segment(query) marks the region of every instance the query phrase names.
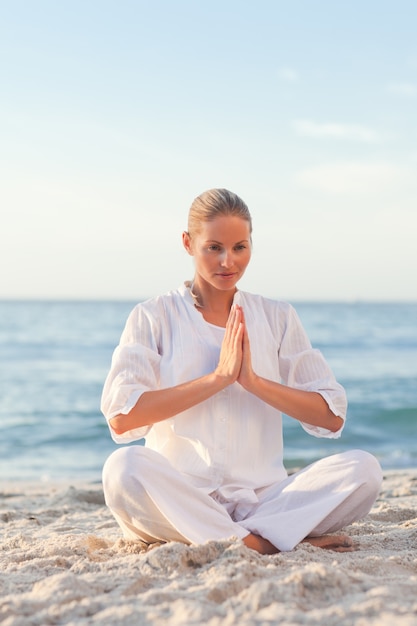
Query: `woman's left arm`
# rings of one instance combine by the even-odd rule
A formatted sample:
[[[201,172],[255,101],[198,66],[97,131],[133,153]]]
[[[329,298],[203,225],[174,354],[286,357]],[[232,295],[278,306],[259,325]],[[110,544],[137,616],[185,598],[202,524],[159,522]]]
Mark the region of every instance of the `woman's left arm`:
[[[304,423],[323,428],[333,432],[338,432],[343,425],[344,420],[332,412],[327,403],[320,393],[295,389],[276,382],[265,379],[253,373],[249,380],[245,377],[239,378],[239,381],[245,389],[276,409]]]
[[[319,392],[298,389],[258,376],[253,370],[248,333],[246,327],[243,338],[243,359],[238,381],[245,389],[276,409],[304,423],[326,429],[332,432],[336,432],[340,430],[344,422],[343,418],[332,412],[327,402]]]

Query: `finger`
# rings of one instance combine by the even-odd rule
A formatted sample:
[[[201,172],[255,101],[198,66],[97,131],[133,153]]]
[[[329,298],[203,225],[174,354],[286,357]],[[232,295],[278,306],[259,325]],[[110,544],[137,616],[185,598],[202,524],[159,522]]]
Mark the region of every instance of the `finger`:
[[[226,329],[233,335],[238,332],[239,326],[241,322],[241,313],[238,308],[234,305],[231,309],[226,326]]]

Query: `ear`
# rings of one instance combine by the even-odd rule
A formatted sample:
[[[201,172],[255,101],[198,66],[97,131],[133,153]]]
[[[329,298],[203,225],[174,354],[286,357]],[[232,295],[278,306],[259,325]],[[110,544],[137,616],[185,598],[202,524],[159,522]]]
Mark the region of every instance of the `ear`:
[[[189,255],[193,256],[192,245],[191,238],[188,232],[186,231],[182,232],[182,237],[183,245],[185,249],[188,253]]]

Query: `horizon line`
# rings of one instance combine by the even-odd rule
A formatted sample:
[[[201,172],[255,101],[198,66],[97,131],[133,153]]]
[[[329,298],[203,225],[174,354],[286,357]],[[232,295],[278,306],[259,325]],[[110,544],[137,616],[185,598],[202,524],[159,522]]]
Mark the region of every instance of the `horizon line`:
[[[0,296],[0,302],[31,303],[39,302],[40,303],[90,303],[139,303],[157,296],[129,297],[121,297],[99,296],[94,297],[70,296]],[[279,301],[305,303],[358,304],[417,304],[417,298],[363,298],[359,297],[353,298],[330,298],[326,297],[320,298],[302,297],[264,296],[269,299],[275,299]]]

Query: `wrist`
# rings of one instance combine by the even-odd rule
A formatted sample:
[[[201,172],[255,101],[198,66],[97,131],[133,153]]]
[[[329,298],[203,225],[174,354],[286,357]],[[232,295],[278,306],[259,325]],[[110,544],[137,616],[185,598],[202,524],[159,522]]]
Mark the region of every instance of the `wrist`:
[[[260,377],[256,373],[252,371],[248,376],[241,377],[239,380],[240,383],[245,390],[256,395],[256,391],[259,387]]]
[[[231,384],[233,381],[230,376],[225,375],[215,371],[209,375],[210,379],[210,383],[213,387],[215,393],[221,391]]]

